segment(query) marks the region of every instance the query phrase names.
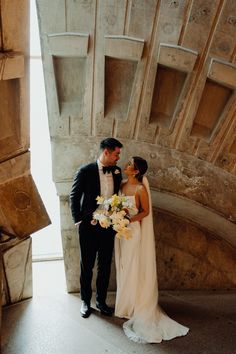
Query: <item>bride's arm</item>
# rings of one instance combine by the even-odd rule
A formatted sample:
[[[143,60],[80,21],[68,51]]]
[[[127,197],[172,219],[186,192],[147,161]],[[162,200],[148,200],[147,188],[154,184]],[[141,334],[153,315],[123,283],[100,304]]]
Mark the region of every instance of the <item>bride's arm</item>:
[[[139,213],[131,217],[130,220],[132,222],[136,221],[140,221],[146,216],[149,214],[149,199],[147,191],[144,185],[142,185],[142,186],[137,192],[135,196],[137,205],[138,205],[138,209],[141,211]]]

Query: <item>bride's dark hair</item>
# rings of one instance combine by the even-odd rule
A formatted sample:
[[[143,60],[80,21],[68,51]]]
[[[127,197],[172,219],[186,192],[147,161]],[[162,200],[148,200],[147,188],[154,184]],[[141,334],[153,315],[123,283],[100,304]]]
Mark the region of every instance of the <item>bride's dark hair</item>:
[[[142,182],[143,176],[146,172],[148,168],[148,165],[146,160],[141,157],[137,156],[133,156],[135,157],[132,157],[134,164],[135,170],[136,168],[139,172],[136,176],[139,182]]]

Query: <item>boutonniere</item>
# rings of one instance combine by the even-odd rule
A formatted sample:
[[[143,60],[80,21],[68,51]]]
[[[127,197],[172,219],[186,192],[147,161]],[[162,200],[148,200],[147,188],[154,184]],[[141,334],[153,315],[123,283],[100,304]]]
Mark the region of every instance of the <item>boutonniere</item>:
[[[114,172],[114,174],[120,174],[120,170],[118,169],[117,168]]]

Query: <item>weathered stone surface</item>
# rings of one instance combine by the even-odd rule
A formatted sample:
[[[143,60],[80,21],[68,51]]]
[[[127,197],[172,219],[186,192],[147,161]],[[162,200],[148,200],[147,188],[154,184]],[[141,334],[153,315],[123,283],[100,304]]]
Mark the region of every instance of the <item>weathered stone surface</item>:
[[[32,242],[31,238],[27,238],[27,239],[21,242],[7,250],[3,253],[3,267],[4,271],[3,292],[3,305],[7,304],[11,304],[22,300],[27,298],[32,297]]]
[[[80,253],[78,236],[75,228],[70,230],[64,231],[62,231],[62,236],[63,254],[65,267],[66,277],[67,288],[68,292],[79,292],[80,286],[79,278],[80,276]]]
[[[50,220],[36,187],[29,170],[30,162],[30,152],[25,153],[1,163],[0,166],[0,197],[1,201],[0,206],[0,225],[4,230],[14,234],[16,237],[23,238],[27,237],[32,233],[50,224]]]
[[[2,0],[0,7],[0,126],[0,247],[0,261],[1,265],[0,288],[0,334],[1,332],[1,305],[13,303],[32,296],[31,241],[29,237],[31,233],[44,227],[50,223],[48,216],[33,180],[30,171],[30,158],[29,147],[30,143],[29,130],[29,56],[29,0],[24,0]],[[21,243],[18,239],[27,239]]]
[[[37,0],[43,54],[53,159],[53,176],[61,203],[62,230],[66,254],[70,255],[70,247],[75,264],[66,256],[67,272],[72,289],[76,289],[76,279],[78,272],[78,250],[74,239],[76,235],[68,206],[68,197],[74,174],[78,167],[97,158],[99,141],[105,136],[114,136],[121,140],[124,145],[120,163],[121,167],[132,155],[140,155],[147,159],[149,165],[148,176],[152,190],[154,207],[163,210],[155,216],[155,226],[162,231],[162,238],[157,233],[158,247],[158,267],[161,288],[190,288],[195,289],[235,287],[235,278],[229,268],[236,251],[226,244],[236,245],[236,192],[235,107],[236,103],[235,82],[235,24],[236,9],[230,1],[151,1],[117,2],[113,1],[65,2],[60,0],[57,7],[45,0]],[[89,35],[88,52],[81,58],[82,45],[78,52],[67,51],[57,42],[57,49],[64,60],[53,57],[48,37],[52,34],[68,33],[72,31]],[[68,65],[68,56],[73,53],[73,65]],[[72,71],[76,66],[80,77],[72,76]],[[111,284],[112,289],[115,275],[113,270]],[[144,40],[143,51],[138,40]],[[83,65],[74,64],[83,59]],[[128,38],[128,46],[123,41]],[[135,45],[129,39],[133,37]]]
[[[234,271],[236,264],[235,251],[232,246],[211,234],[205,230],[186,222],[182,219],[169,215],[162,211],[155,210],[155,227],[157,258],[157,266],[159,289],[236,289],[236,276]]]

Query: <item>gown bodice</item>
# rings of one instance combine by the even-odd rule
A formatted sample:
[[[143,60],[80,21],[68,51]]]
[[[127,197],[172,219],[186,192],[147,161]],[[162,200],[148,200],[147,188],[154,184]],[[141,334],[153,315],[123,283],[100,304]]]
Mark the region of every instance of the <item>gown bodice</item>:
[[[138,210],[136,206],[135,196],[133,195],[131,196],[126,196],[127,201],[130,203],[131,207],[132,208],[129,208],[130,217],[131,216],[133,216],[137,214],[138,212]]]

